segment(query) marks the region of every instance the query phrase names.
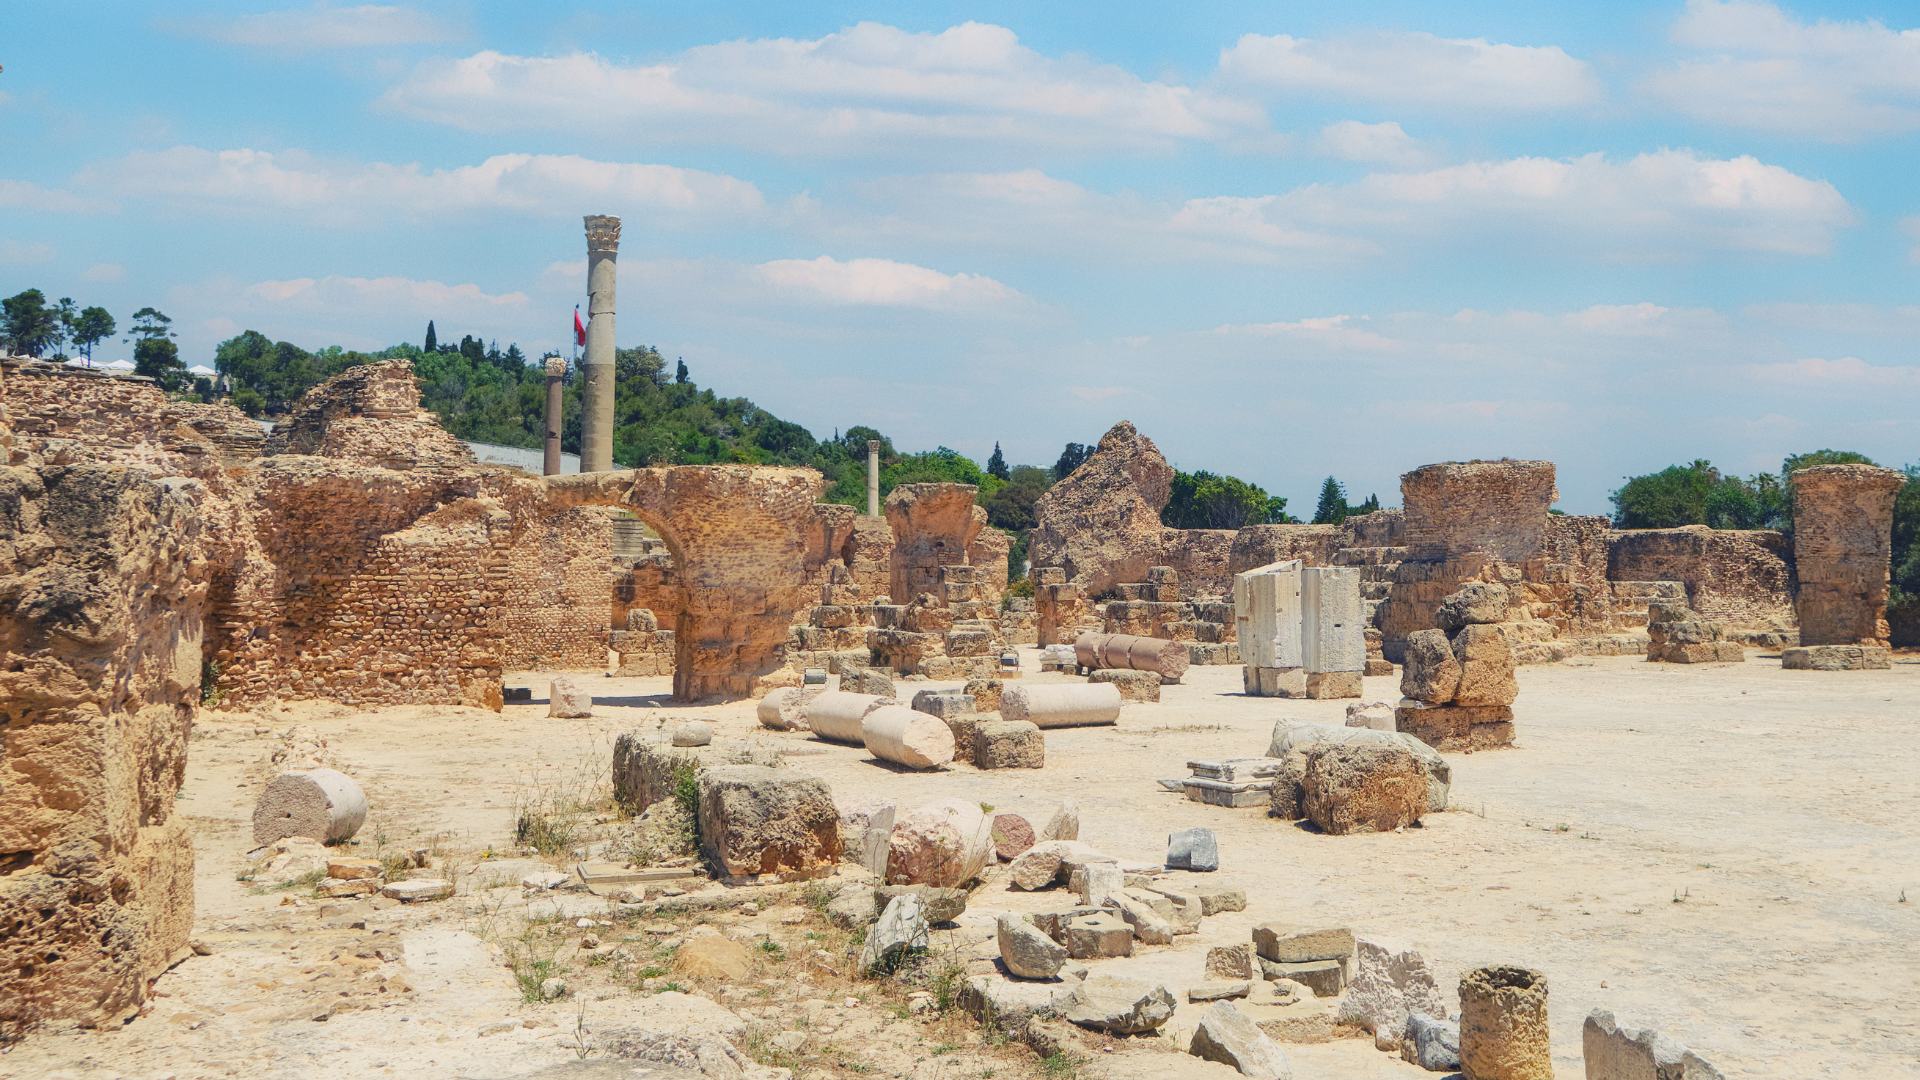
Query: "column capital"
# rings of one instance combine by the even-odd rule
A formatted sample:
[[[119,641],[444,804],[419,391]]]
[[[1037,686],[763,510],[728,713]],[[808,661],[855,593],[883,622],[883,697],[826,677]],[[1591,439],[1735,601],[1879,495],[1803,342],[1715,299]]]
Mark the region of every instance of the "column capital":
[[[566,375],[568,364],[567,359],[552,355],[544,360],[544,371],[547,378],[562,378]]]
[[[617,254],[621,230],[621,220],[617,217],[606,215],[588,215],[584,219],[589,254],[601,254],[612,255]]]

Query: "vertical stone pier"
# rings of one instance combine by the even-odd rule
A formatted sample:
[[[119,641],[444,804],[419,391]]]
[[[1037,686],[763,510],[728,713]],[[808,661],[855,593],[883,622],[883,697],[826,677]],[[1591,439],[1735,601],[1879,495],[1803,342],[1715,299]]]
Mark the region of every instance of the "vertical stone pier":
[[[867,513],[871,518],[880,516],[879,481],[879,455],[880,441],[870,439],[867,444],[868,455],[867,472]]]
[[[1900,472],[1868,465],[1851,464],[1818,466],[1795,471],[1790,478],[1794,499],[1794,550],[1799,586],[1794,603],[1800,627],[1800,647],[1783,651],[1784,667],[1829,670],[1889,667],[1891,660],[1885,611],[1888,596],[1893,505],[1907,478]]]
[[[581,472],[596,472],[612,470],[612,435],[616,386],[615,358],[616,258],[622,222],[615,216],[591,215],[584,218],[588,250],[589,323],[583,368]]]
[[[543,475],[556,475],[560,473],[562,460],[561,435],[563,424],[563,381],[568,363],[559,356],[549,356],[544,361],[546,400],[545,405]]]

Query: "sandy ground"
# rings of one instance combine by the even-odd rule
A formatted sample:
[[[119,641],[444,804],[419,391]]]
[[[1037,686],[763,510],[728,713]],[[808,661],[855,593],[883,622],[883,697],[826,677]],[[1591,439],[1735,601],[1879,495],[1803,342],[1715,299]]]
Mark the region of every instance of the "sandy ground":
[[[1684,1042],[1734,1077],[1920,1077],[1920,769],[1920,660],[1905,656],[1888,672],[1788,672],[1758,653],[1742,665],[1685,667],[1611,658],[1521,669],[1516,748],[1453,757],[1455,810],[1401,834],[1329,838],[1248,810],[1205,807],[1161,790],[1154,779],[1183,775],[1186,759],[1261,755],[1279,717],[1340,722],[1346,704],[1244,698],[1237,668],[1195,668],[1156,705],[1128,705],[1118,727],[1049,732],[1045,770],[916,774],[879,766],[862,750],[757,728],[750,702],[689,709],[666,701],[667,679],[582,678],[599,701],[590,720],[547,719],[544,674],[517,673],[508,685],[534,685],[537,702],[493,714],[424,707],[365,713],[323,706],[252,718],[211,717],[197,727],[181,809],[197,827],[198,938],[212,950],[165,975],[150,1013],[116,1033],[44,1031],[0,1059],[0,1076],[298,1076],[347,1069],[371,1075],[521,1076],[572,1059],[576,1004],[524,1005],[501,961],[481,944],[492,903],[483,889],[535,866],[508,851],[515,805],[533,792],[603,781],[616,733],[700,715],[728,735],[780,743],[794,767],[822,775],[840,796],[915,801],[955,795],[1041,816],[1062,796],[1080,803],[1083,839],[1127,861],[1158,862],[1171,830],[1205,824],[1219,835],[1222,882],[1246,888],[1249,910],[1208,918],[1200,933],[1102,968],[1150,975],[1178,991],[1199,980],[1207,946],[1244,941],[1256,922],[1341,926],[1420,949],[1445,978],[1482,962],[1521,962],[1548,975],[1558,1074],[1580,1077],[1580,1021],[1595,1006]],[[250,843],[246,819],[273,736],[295,718],[322,732],[374,802],[362,846],[430,844],[463,875],[462,896],[443,904],[376,908],[303,900],[236,878]],[[1300,1079],[1427,1076],[1359,1040],[1290,1048]],[[1090,1069],[1117,1077],[1233,1075],[1186,1057],[1123,1050]],[[992,886],[975,894],[972,910],[1050,906],[1053,900]],[[919,1060],[882,1073],[958,1079],[996,1070]],[[590,1003],[602,1022],[653,999],[606,996]],[[1367,679],[1367,700],[1392,700],[1396,679]],[[902,693],[940,684],[902,682]]]

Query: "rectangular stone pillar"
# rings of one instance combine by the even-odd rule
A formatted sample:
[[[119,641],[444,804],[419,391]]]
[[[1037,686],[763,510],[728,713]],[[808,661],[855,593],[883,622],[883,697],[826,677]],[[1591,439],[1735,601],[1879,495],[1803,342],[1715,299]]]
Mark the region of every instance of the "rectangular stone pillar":
[[[1361,677],[1365,667],[1364,616],[1359,587],[1360,571],[1355,566],[1307,567],[1302,572],[1301,597],[1302,666],[1306,672],[1305,693],[1312,698],[1361,697]]]
[[[1799,647],[1783,651],[1784,667],[1814,669],[1882,668],[1890,666],[1889,629],[1884,615],[1888,596],[1893,506],[1907,479],[1901,472],[1862,464],[1816,466],[1795,471],[1790,478],[1794,499],[1794,545],[1798,587],[1794,603],[1800,627]]]
[[[1301,593],[1302,561],[1287,560],[1235,575],[1234,588],[1236,630],[1242,655],[1245,692],[1255,696],[1302,696],[1305,692],[1305,674],[1302,667]]]

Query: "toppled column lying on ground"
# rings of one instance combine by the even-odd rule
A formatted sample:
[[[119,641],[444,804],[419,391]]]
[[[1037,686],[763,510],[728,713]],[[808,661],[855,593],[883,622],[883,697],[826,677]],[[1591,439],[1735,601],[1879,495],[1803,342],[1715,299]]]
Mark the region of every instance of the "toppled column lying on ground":
[[[1117,722],[1122,702],[1119,689],[1111,683],[1085,684],[1023,684],[1007,687],[1002,693],[1001,710],[1004,719],[1029,721],[1042,729],[1113,724]]]
[[[1799,647],[1783,651],[1783,667],[1828,670],[1890,667],[1889,630],[1885,615],[1888,594],[1893,504],[1906,479],[1900,472],[1868,465],[1822,465],[1796,471],[1790,477],[1794,498],[1794,551],[1799,587],[1794,600],[1800,628]]]
[[[1089,669],[1128,669],[1154,672],[1165,681],[1176,682],[1184,675],[1190,664],[1188,651],[1184,645],[1171,640],[1122,634],[1083,633],[1074,642],[1076,658],[1082,667]]]
[[[890,699],[868,694],[853,693],[835,690],[819,694],[805,706],[803,714],[807,728],[819,738],[831,741],[855,744],[863,743],[863,722],[867,714],[879,708],[896,703]]]
[[[947,723],[940,718],[899,705],[889,704],[868,711],[861,720],[862,742],[868,751],[883,760],[915,769],[937,768],[950,764],[955,756],[955,739]]]

